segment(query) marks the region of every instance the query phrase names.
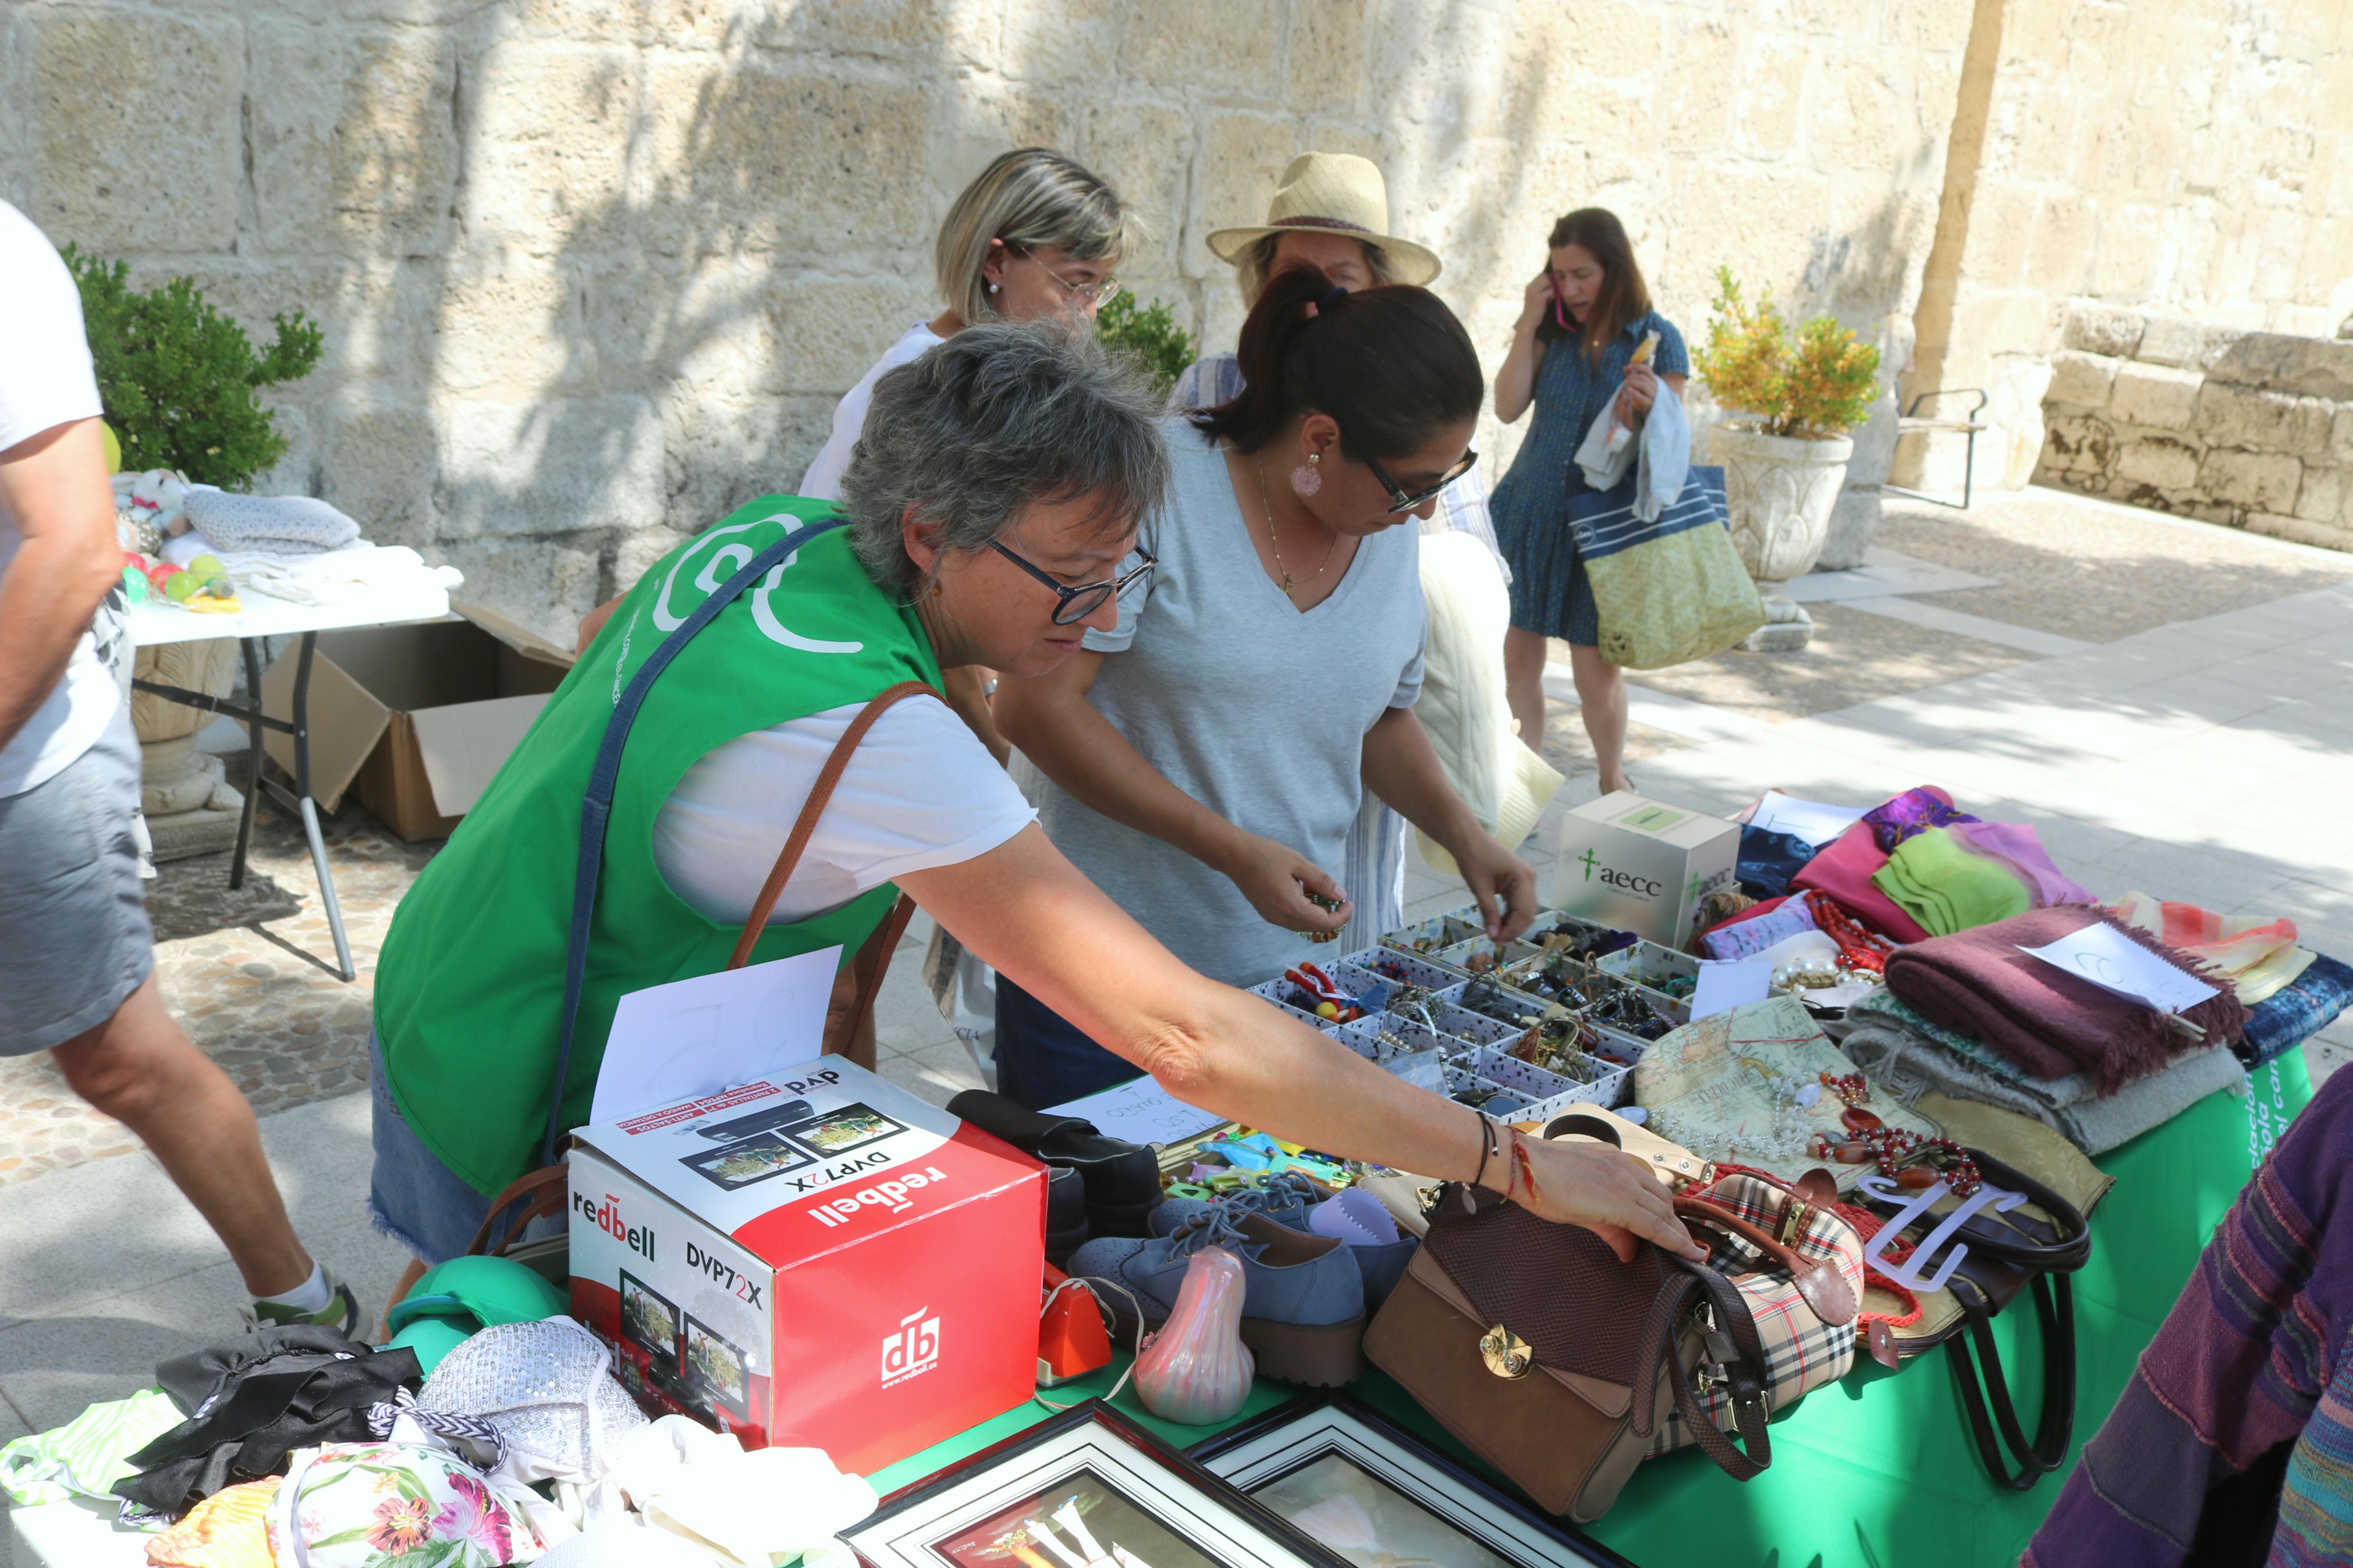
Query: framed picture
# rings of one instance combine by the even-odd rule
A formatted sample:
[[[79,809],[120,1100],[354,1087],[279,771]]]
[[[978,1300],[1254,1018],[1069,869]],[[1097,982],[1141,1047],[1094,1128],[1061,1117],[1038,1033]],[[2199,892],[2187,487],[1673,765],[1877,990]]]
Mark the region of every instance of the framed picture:
[[[1534,1510],[1428,1446],[1397,1425],[1349,1398],[1308,1396],[1194,1447],[1192,1457],[1351,1568],[1557,1568],[1577,1563],[1634,1568],[1630,1561]]]
[[[1092,1401],[892,1495],[877,1512],[841,1536],[869,1568],[1336,1568],[1345,1561],[1320,1551],[1271,1512],[1097,1401]]]

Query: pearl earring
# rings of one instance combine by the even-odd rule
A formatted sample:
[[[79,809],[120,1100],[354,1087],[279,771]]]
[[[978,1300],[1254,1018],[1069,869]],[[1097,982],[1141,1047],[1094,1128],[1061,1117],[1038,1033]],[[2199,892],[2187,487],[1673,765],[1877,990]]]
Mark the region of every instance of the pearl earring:
[[[988,295],[994,296],[1000,291],[1000,285],[993,280],[986,285],[986,290]]]
[[[1321,487],[1320,470],[1315,465],[1320,464],[1320,453],[1309,453],[1305,463],[1295,467],[1290,476],[1290,483],[1295,493],[1303,498],[1316,494]]]

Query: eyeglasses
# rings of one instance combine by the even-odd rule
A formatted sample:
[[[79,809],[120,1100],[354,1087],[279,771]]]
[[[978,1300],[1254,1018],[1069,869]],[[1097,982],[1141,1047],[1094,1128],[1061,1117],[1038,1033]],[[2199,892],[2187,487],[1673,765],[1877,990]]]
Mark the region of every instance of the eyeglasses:
[[[1030,247],[1008,242],[1008,248],[1032,261],[1075,300],[1082,304],[1091,304],[1100,300],[1108,300],[1119,292],[1121,286],[1116,277],[1106,277],[1092,284],[1074,284],[1050,268]]]
[[[1060,602],[1050,619],[1055,626],[1069,626],[1080,623],[1111,599],[1124,595],[1131,586],[1147,578],[1157,563],[1155,556],[1139,547],[1134,552],[1141,563],[1111,580],[1073,587],[1065,585],[1004,544],[992,540],[989,546],[1032,578],[1053,592]]]
[[[1392,503],[1388,510],[1391,514],[1406,513],[1431,500],[1472,469],[1477,460],[1477,452],[1468,449],[1462,458],[1437,482],[1418,492],[1409,494],[1372,458],[1364,458],[1364,464],[1388,491]]]

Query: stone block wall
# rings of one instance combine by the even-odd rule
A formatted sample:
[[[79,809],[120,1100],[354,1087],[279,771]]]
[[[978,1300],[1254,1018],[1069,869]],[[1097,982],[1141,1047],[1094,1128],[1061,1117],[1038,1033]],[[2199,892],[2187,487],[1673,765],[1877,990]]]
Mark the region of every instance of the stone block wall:
[[[1905,390],[1966,384],[1988,389],[1993,434],[1978,438],[1978,486],[2017,486],[2056,465],[2043,448],[2045,402],[2062,403],[2061,379],[2089,374],[2057,363],[2071,300],[2094,300],[2193,330],[2328,338],[2353,312],[2353,10],[2339,0],[1978,0],[1947,171],[1944,216],[1924,291],[1917,356]],[[1898,477],[1940,493],[1959,489],[1960,438],[1907,441]],[[2180,398],[2137,372],[2126,405]],[[2157,370],[2179,370],[2182,361],[2136,361]]]
[[[948,201],[996,152],[1029,142],[1061,146],[1113,180],[1144,216],[1148,237],[1122,276],[1222,349],[1241,316],[1230,275],[1203,247],[1210,228],[1258,219],[1283,163],[1308,147],[1365,153],[1387,169],[1397,225],[1446,258],[1440,287],[1494,365],[1553,218],[1577,205],[1609,205],[1627,220],[1662,308],[1699,340],[1719,262],[1800,311],[1832,310],[1883,348],[1889,380],[1906,355],[1972,0],[0,0],[0,190],[58,241],[130,259],[142,285],[185,273],[249,328],[300,306],[326,330],[325,363],[277,400],[294,449],[261,488],[319,493],[354,514],[376,541],[414,545],[466,571],[473,592],[554,637],[688,532],[758,492],[791,487],[823,438],[835,400],[909,322],[934,313],[929,246]],[[1886,470],[1891,419],[1861,432],[1859,497]],[[1525,426],[1478,437],[1498,474]]]
[[[2080,301],[2066,312],[2062,350],[2054,355],[2045,412],[2049,432],[2034,478],[2039,482],[2313,543],[2353,549],[2353,342],[2246,331]]]

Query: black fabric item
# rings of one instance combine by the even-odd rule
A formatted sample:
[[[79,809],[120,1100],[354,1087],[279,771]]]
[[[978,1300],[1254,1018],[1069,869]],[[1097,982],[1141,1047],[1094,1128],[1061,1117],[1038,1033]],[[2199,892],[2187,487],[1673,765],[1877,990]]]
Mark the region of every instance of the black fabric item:
[[[1812,859],[1819,847],[1788,833],[1767,830],[1744,825],[1741,829],[1736,874],[1736,882],[1742,891],[1760,900],[1787,895],[1791,879]]]
[[[1152,1148],[1108,1137],[1085,1120],[1032,1110],[1003,1096],[974,1089],[959,1093],[946,1104],[948,1112],[1050,1165],[1077,1171],[1084,1182],[1091,1236],[1146,1236],[1146,1218],[1164,1197],[1156,1156]]]
[[[321,1444],[371,1441],[370,1406],[420,1386],[423,1373],[415,1353],[406,1348],[372,1351],[329,1327],[304,1326],[268,1330],[161,1364],[157,1383],[191,1417],[130,1458],[139,1472],[115,1483],[113,1492],[138,1506],[176,1520],[203,1500],[234,1484],[283,1474],[291,1449]]]
[[[1049,1172],[1045,1245],[1047,1261],[1058,1268],[1063,1267],[1071,1254],[1090,1238],[1087,1196],[1082,1177],[1075,1170],[1050,1165]]]

